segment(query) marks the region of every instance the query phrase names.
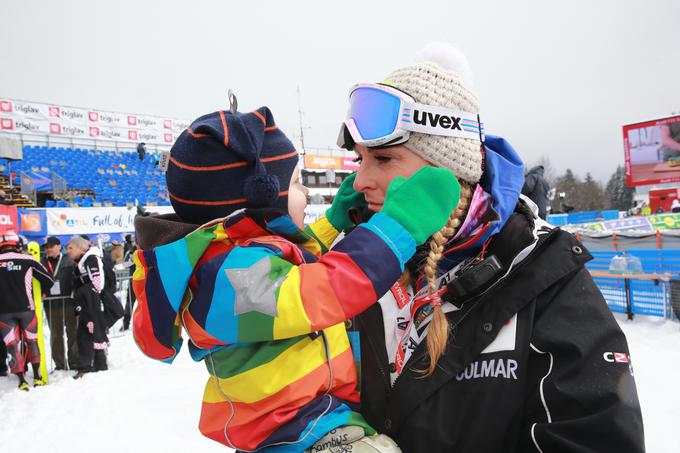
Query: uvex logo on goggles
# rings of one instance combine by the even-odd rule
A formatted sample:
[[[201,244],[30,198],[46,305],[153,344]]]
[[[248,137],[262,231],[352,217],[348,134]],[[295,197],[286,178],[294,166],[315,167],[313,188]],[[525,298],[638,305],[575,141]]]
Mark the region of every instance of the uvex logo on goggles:
[[[414,123],[422,125],[427,125],[428,119],[431,126],[441,127],[448,129],[456,129],[461,130],[460,123],[462,119],[461,117],[447,116],[414,110],[412,119]]]
[[[405,107],[401,119],[405,129],[417,132],[421,132],[464,137],[469,136],[472,138],[480,138],[480,126],[483,133],[483,126],[481,126],[476,115],[465,112],[455,112],[451,111],[443,113],[440,108],[429,106],[424,106],[425,108],[420,104],[414,104],[414,107]],[[439,133],[435,132],[438,128],[447,130]]]

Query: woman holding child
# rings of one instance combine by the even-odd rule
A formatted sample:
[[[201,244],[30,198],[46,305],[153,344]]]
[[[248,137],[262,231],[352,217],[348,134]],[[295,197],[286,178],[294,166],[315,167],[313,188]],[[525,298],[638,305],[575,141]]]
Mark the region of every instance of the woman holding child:
[[[641,416],[624,337],[585,268],[590,254],[570,235],[540,221],[531,202],[520,198],[524,164],[506,140],[484,134],[464,57],[446,44],[425,48],[418,62],[395,71],[382,83],[358,84],[350,92],[350,109],[338,140],[342,147],[356,151],[361,169],[343,183],[327,215],[302,231],[306,190],[300,183],[296,152],[265,107],[249,113],[219,112],[198,118],[173,145],[167,177],[168,191],[177,215],[138,218],[135,287],[139,303],[134,316],[134,338],[146,355],[169,362],[177,355],[185,331],[193,359],[205,362],[210,376],[205,388],[200,427],[206,436],[242,451],[351,451],[355,452],[644,451]],[[357,371],[361,370],[361,403],[359,407]]]

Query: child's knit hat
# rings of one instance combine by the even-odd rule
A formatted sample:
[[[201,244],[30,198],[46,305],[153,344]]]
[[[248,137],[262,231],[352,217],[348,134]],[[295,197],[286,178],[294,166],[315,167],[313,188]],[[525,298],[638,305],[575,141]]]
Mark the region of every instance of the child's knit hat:
[[[298,153],[292,143],[275,124],[270,109],[262,107],[250,113],[220,111],[197,118],[178,138],[172,148],[166,178],[168,191],[174,211],[185,222],[202,224],[216,218],[224,217],[241,208],[275,207],[287,212],[287,192],[292,174],[298,161]]]

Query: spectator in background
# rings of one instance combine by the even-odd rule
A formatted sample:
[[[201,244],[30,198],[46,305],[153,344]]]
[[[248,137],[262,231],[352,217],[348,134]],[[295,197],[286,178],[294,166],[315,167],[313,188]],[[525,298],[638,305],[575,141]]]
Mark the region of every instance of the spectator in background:
[[[40,373],[40,365],[41,355],[37,340],[37,324],[33,296],[33,286],[25,284],[35,278],[40,282],[44,291],[54,283],[47,270],[31,256],[21,252],[18,235],[11,231],[6,231],[0,237],[0,336],[3,340],[9,354],[9,364],[11,372],[19,377],[19,390],[29,390],[29,385],[24,376],[26,368],[24,350],[33,368],[34,386],[40,386],[46,384]]]
[[[136,268],[134,261],[134,252],[138,249],[133,239],[133,236],[128,234],[125,238],[125,252],[121,266],[127,268],[129,277],[130,277],[125,307],[125,313],[123,319],[123,330],[129,329],[131,318],[136,300],[136,297],[132,288],[131,281]]]
[[[0,205],[10,205],[12,204],[11,200],[7,200],[5,191],[0,189]]]
[[[7,376],[8,372],[7,365],[7,350],[4,341],[0,341],[0,377],[2,377]]]
[[[640,215],[644,216],[648,216],[652,214],[651,209],[651,208],[647,202],[643,202],[642,205],[641,212],[640,210]]]
[[[100,248],[90,245],[90,241],[80,236],[74,236],[69,242],[67,248],[68,255],[76,264],[75,268],[76,286],[74,297],[75,310],[78,316],[77,329],[78,357],[78,372],[73,379],[81,379],[86,373],[107,370],[106,350],[108,346],[108,338],[106,334],[106,324],[101,307],[102,303],[101,294],[104,288],[105,280],[102,258]]]
[[[539,216],[541,219],[545,219],[547,215],[548,195],[550,188],[549,184],[544,177],[544,167],[541,165],[533,167],[527,174],[521,193],[529,198],[538,206]]]
[[[674,199],[671,205],[671,211],[672,213],[676,213],[680,212],[680,199],[676,199],[678,198]]]
[[[78,356],[77,350],[76,331],[77,326],[73,300],[73,290],[74,286],[73,277],[75,262],[68,256],[62,254],[62,246],[60,240],[55,237],[48,237],[45,244],[45,251],[46,257],[41,260],[42,264],[46,267],[55,282],[48,292],[44,294],[44,304],[50,329],[50,341],[52,358],[57,370],[76,369]],[[64,346],[64,329],[66,333],[66,352]]]
[[[133,240],[133,236],[130,234],[125,235],[124,251],[124,255],[128,255],[136,250],[136,246]]]
[[[144,142],[142,142],[137,145],[137,150],[138,156],[140,161],[143,161],[145,159],[146,151],[146,146]]]
[[[118,244],[114,244],[111,248],[110,256],[112,261],[113,267],[115,269],[117,265],[121,264],[123,262],[124,254],[124,246],[119,243]]]

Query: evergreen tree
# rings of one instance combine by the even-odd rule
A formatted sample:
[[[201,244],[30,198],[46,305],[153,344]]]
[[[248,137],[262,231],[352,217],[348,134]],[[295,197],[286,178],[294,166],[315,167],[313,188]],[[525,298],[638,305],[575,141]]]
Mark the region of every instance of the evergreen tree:
[[[635,189],[627,186],[625,172],[623,166],[619,165],[610,178],[606,186],[606,192],[609,199],[609,204],[612,209],[616,209],[622,211],[626,211],[632,207]]]
[[[556,178],[555,182],[556,196],[551,205],[553,212],[559,212],[566,211],[570,206],[575,211],[597,211],[605,209],[609,207],[609,202],[601,183],[595,180],[590,173],[587,173],[584,180],[575,175],[571,169],[567,169],[563,175]],[[563,198],[559,195],[564,194]]]
[[[583,183],[578,189],[579,199],[579,210],[590,211],[596,211],[606,209],[609,203],[603,189],[602,184],[594,180],[591,174],[588,172]]]

